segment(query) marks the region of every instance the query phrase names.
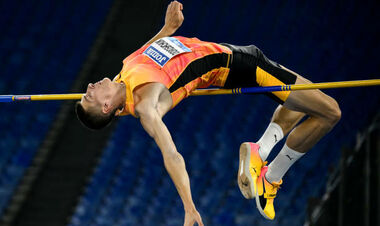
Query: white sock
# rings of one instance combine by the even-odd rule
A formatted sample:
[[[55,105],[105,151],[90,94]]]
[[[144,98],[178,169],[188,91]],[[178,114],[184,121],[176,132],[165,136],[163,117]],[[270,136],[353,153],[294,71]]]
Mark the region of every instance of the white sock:
[[[270,164],[268,167],[268,170],[265,175],[266,179],[271,183],[272,182],[276,182],[280,181],[285,174],[292,165],[301,157],[306,153],[301,153],[293,150],[291,149],[285,144],[281,151],[279,153],[275,158]]]
[[[273,122],[271,122],[262,136],[257,143],[260,145],[259,154],[262,160],[265,161],[273,148],[283,137],[283,133],[282,129],[277,123]]]

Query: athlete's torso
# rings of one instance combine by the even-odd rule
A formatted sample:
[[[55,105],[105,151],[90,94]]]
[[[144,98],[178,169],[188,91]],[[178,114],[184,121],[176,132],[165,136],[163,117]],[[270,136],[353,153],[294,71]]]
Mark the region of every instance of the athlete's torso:
[[[211,85],[219,86],[223,86],[227,77],[229,70],[228,65],[231,52],[227,47],[214,43],[201,41],[196,38],[174,37],[168,37],[158,40],[150,45],[146,45],[139,49],[123,60],[123,67],[120,73],[114,80],[117,82],[125,82],[127,91],[127,95],[125,108],[119,115],[131,114],[135,117],[133,92],[136,87],[151,82],[157,82],[166,86],[171,92],[173,101],[173,107],[190,94],[194,89],[207,87]]]

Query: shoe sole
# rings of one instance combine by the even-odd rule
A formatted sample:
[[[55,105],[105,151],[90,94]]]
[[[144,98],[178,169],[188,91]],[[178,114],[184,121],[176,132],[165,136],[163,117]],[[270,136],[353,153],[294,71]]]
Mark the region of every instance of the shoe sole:
[[[250,161],[251,146],[249,142],[246,142],[241,144],[239,151],[239,169],[237,177],[237,180],[239,188],[243,196],[247,199],[251,199],[255,198],[256,194],[255,192],[253,179],[249,171]]]

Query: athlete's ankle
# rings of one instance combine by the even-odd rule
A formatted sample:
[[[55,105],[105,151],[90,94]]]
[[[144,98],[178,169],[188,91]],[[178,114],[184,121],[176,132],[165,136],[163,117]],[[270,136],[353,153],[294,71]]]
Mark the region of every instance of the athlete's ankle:
[[[276,179],[270,177],[270,175],[268,175],[268,170],[264,175],[264,179],[272,185],[281,183],[282,178],[280,179],[276,178]]]
[[[269,164],[268,169],[266,173],[266,178],[271,182],[275,182],[280,181],[292,165],[300,158],[304,155],[304,153],[300,153],[290,148],[285,144],[281,151],[278,154],[273,161]]]
[[[259,154],[262,161],[264,162],[267,158],[271,151],[272,150],[268,148],[267,145],[259,140],[260,141],[256,142],[260,147],[258,151]]]

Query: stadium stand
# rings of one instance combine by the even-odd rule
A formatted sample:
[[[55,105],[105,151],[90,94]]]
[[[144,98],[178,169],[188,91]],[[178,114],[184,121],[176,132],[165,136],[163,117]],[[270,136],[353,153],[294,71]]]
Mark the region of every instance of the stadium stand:
[[[43,1],[1,1],[0,6],[0,22],[2,30],[0,38],[0,59],[1,65],[0,94],[60,93],[68,92],[85,59],[99,28],[103,21],[111,1],[91,1],[90,5],[85,1],[65,1],[61,2]],[[0,215],[1,215],[25,171],[30,164],[47,131],[54,118],[59,106],[58,102],[46,102],[44,103],[23,103],[4,105],[0,108],[0,128],[1,134],[0,145],[1,149],[0,166]]]

